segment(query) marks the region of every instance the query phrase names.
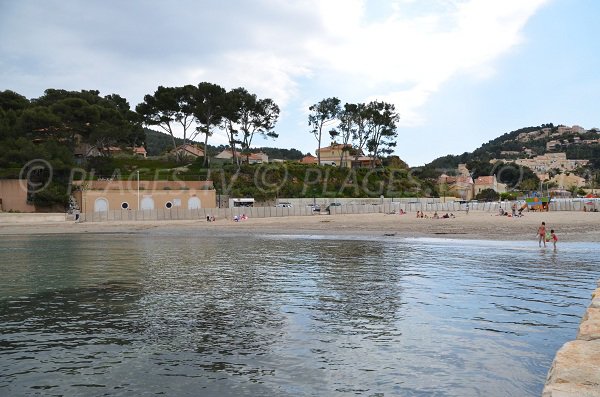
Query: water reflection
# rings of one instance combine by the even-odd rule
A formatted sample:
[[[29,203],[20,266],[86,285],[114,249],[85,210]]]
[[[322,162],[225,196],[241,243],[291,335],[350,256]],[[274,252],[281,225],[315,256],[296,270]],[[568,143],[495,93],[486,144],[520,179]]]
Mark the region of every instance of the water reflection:
[[[83,395],[163,393],[169,395],[433,395],[464,396],[539,395],[548,366],[557,348],[566,340],[573,338],[594,280],[600,276],[593,247],[563,244],[557,252],[542,251],[511,243],[480,242],[335,239],[315,236],[290,238],[190,235],[175,231],[158,231],[135,235],[9,237],[0,243],[0,320],[3,330],[0,340],[0,394],[21,395],[43,390],[45,394]]]

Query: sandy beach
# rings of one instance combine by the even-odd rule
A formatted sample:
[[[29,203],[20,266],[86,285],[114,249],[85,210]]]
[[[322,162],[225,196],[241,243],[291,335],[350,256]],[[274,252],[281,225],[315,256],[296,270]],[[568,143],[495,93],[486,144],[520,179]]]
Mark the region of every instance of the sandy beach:
[[[564,212],[526,213],[523,217],[515,218],[481,212],[471,211],[468,215],[463,212],[456,213],[456,218],[444,219],[417,219],[415,212],[402,215],[378,214],[350,215],[319,215],[299,217],[257,218],[236,222],[226,219],[217,219],[214,223],[203,220],[164,221],[108,222],[90,222],[78,223],[69,221],[40,223],[19,223],[0,218],[0,235],[31,235],[97,233],[142,233],[155,229],[164,230],[183,229],[190,232],[217,234],[221,233],[268,234],[355,235],[375,235],[405,237],[432,237],[465,239],[536,240],[537,227],[544,220],[548,229],[555,229],[560,243],[569,241],[596,242],[600,241],[600,213],[574,212]]]

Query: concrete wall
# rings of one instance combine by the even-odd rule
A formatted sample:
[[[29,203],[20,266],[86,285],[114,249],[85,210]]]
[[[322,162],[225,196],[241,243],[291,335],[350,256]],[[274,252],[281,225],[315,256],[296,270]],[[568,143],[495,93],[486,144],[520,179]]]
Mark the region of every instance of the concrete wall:
[[[14,179],[0,179],[0,201],[1,199],[0,211],[8,212],[8,211],[31,212],[35,212],[35,207],[31,204],[27,204],[27,181]]]
[[[65,222],[69,218],[63,213],[0,213],[0,224],[41,224],[56,223]]]

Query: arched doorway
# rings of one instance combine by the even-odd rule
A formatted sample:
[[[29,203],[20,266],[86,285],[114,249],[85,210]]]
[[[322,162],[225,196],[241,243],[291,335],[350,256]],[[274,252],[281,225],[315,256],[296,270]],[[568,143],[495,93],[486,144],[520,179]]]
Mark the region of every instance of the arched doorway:
[[[94,203],[94,212],[107,212],[109,208],[108,200],[104,198],[97,198]]]
[[[154,208],[154,200],[150,197],[144,197],[141,201],[141,209],[144,210],[153,210]]]
[[[188,209],[200,209],[201,207],[201,200],[197,197],[190,197],[188,201]]]

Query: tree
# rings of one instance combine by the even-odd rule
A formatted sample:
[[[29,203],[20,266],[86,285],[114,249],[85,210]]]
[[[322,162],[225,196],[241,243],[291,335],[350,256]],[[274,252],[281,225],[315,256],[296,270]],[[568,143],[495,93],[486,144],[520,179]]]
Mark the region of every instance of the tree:
[[[130,105],[126,99],[117,94],[111,94],[104,97],[108,105],[118,111],[119,115],[117,119],[121,129],[121,133],[118,140],[134,147],[142,146],[146,140],[146,135],[142,125],[142,120],[138,113],[137,113],[131,109]]]
[[[222,106],[222,116],[223,129],[226,133],[232,155],[232,163],[237,165],[239,169],[241,159],[239,157],[236,148],[237,144],[242,144],[238,137],[240,132],[237,126],[238,120],[240,117],[240,109],[248,105],[248,103],[252,100],[252,96],[243,88],[237,88],[225,93],[226,97]]]
[[[0,108],[6,111],[10,110],[17,111],[21,111],[25,109],[30,106],[30,101],[25,97],[13,91],[9,90],[0,91]]]
[[[26,110],[30,105],[30,101],[23,96],[13,91],[7,90],[3,91],[0,91],[0,139],[7,137],[13,137],[18,135],[17,131],[17,122],[24,110]]]
[[[317,103],[309,107],[310,115],[309,113],[308,122],[309,126],[312,127],[311,133],[314,135],[318,143],[317,162],[320,166],[320,153],[323,127],[328,124],[332,123],[336,119],[337,115],[340,111],[340,100],[334,96],[330,98],[324,99]]]
[[[235,160],[236,153],[235,148],[236,143],[241,144],[242,152],[246,154],[246,161],[248,162],[250,152],[249,152],[254,136],[257,134],[265,138],[277,138],[278,134],[272,131],[279,116],[279,108],[272,99],[258,99],[255,94],[251,94],[245,89],[240,87],[232,90],[227,93],[226,115],[225,118],[226,129]],[[242,134],[238,140],[238,133]]]
[[[274,130],[274,128],[279,116],[280,110],[278,106],[272,99],[267,98],[265,99],[259,99],[256,103],[255,107],[247,113],[242,112],[240,127],[243,134],[242,149],[248,151],[252,143],[253,137],[257,134],[265,138],[277,139],[279,135]]]
[[[368,120],[370,119],[371,110],[365,103],[360,103],[355,106],[357,107],[352,109],[354,112],[354,117],[353,117],[356,127],[352,135],[354,154],[355,152],[355,160],[358,160],[358,158],[363,152],[363,148],[365,148],[370,138],[370,131],[367,127]]]
[[[49,106],[50,112],[60,120],[60,123],[57,131],[61,137],[68,139],[71,149],[74,150],[77,140],[77,135],[87,138],[95,125],[100,121],[100,107],[95,104],[91,104],[83,99],[76,96],[61,99]],[[51,124],[48,128],[53,128]],[[44,132],[50,132],[49,129]]]
[[[226,90],[218,85],[206,82],[200,82],[195,95],[195,106],[193,112],[195,118],[199,126],[197,130],[204,135],[204,149],[205,153],[204,160],[204,166],[208,165],[208,157],[206,154],[208,147],[208,139],[212,134],[212,129],[221,123],[225,109]]]
[[[396,144],[395,138],[397,137],[397,123],[400,117],[396,112],[394,105],[386,102],[372,101],[368,106],[370,110],[370,116],[367,122],[367,126],[370,138],[367,142],[367,147],[371,153],[372,161],[371,163],[373,168],[380,154],[391,154]]]
[[[343,167],[343,162],[344,154],[349,152],[348,146],[351,139],[356,133],[357,129],[356,124],[356,117],[358,110],[358,105],[346,103],[338,115],[339,123],[337,129],[332,129],[329,133],[332,140],[335,141],[338,137],[342,146],[340,157],[339,167]]]
[[[139,104],[136,108],[136,110],[146,125],[155,125],[161,128],[171,136],[174,149],[178,148],[177,147],[173,128],[173,124],[178,124],[182,127],[184,145],[190,140],[192,140],[197,134],[192,133],[192,136],[188,137],[188,131],[194,121],[195,87],[190,85],[180,87],[167,87],[159,86],[153,95],[144,95],[144,102]]]
[[[477,159],[472,160],[465,163],[473,179],[475,179],[481,176],[487,176],[491,175],[494,169],[494,165],[488,161],[484,161]]]
[[[32,106],[24,111],[19,119],[18,123],[19,129],[27,135],[38,138],[60,138],[60,133],[61,119],[56,115],[46,106]]]
[[[539,179],[535,173],[529,168],[524,166],[520,166],[515,163],[504,164],[503,162],[498,162],[495,166],[493,172],[499,182],[506,184],[510,189],[529,190],[535,190],[539,185]]]
[[[486,188],[488,189],[484,189],[476,195],[476,199],[478,200],[485,201],[497,201],[500,197],[499,193],[494,190],[490,188]]]

